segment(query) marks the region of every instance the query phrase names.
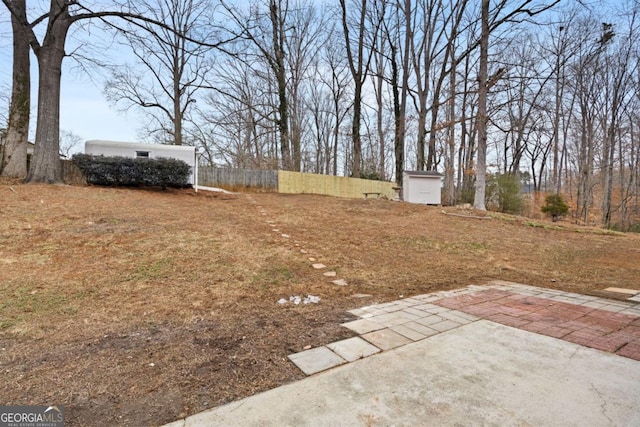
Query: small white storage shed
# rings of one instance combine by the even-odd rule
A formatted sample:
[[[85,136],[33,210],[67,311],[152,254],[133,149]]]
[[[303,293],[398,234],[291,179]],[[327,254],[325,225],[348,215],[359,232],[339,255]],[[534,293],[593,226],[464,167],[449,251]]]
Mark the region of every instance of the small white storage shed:
[[[434,205],[441,205],[441,183],[443,175],[437,172],[429,171],[403,171],[403,178],[402,197],[404,201],[411,203]]]
[[[192,172],[188,182],[197,188],[197,164],[195,147],[191,146],[166,145],[158,144],[151,144],[117,141],[91,140],[85,142],[85,154],[111,156],[117,156],[137,158],[171,158],[184,161],[190,166]]]

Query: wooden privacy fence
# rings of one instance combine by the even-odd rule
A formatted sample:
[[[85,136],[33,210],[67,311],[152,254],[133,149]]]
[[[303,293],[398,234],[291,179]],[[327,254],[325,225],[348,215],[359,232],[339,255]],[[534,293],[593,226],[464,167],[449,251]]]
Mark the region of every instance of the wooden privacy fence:
[[[391,182],[370,180],[324,175],[286,171],[264,170],[247,170],[200,167],[199,172],[199,185],[217,187],[233,191],[268,192],[276,192],[286,194],[316,194],[347,198],[363,198],[365,193],[378,194],[383,197],[394,198],[396,194],[394,189],[395,184]]]
[[[216,187],[225,189],[231,191],[272,192],[278,192],[278,171],[274,170],[261,170],[233,169],[206,167],[200,167],[198,173],[198,181],[199,185]]]
[[[278,171],[278,192],[289,194],[304,194],[302,193],[328,195],[337,197],[352,198],[363,198],[365,193],[379,193],[384,197],[391,198],[395,197],[394,184],[390,182],[360,179],[327,175],[323,175],[284,171]]]

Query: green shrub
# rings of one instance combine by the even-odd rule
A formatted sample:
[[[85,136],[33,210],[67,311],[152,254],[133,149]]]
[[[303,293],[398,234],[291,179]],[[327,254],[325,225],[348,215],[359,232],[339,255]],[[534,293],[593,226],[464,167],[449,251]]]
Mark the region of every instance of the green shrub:
[[[520,187],[520,181],[517,176],[506,174],[498,174],[490,177],[487,182],[486,201],[487,205],[495,205],[500,212],[512,214],[520,214],[524,208],[524,200],[521,194]]]
[[[361,179],[372,180],[383,181],[381,174],[377,171],[373,169],[365,169],[361,171],[360,177]]]
[[[188,186],[188,182],[191,171],[191,167],[184,161],[168,158],[158,158],[154,159],[144,158],[134,158],[115,156],[97,156],[85,154],[75,154],[72,160],[84,174],[88,183],[97,185],[114,186],[152,186],[180,188]]]
[[[545,204],[541,208],[541,212],[551,216],[553,222],[557,221],[561,217],[567,214],[569,210],[568,205],[564,201],[560,194],[551,194],[546,196],[545,200]]]

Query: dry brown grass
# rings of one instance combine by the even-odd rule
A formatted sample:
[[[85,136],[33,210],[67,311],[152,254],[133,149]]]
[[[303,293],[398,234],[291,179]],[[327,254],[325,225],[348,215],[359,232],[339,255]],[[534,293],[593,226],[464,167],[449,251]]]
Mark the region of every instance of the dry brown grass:
[[[377,200],[349,200],[307,195],[255,194],[250,197],[186,191],[154,191],[81,187],[26,185],[4,182],[0,187],[0,368],[4,380],[0,386],[0,401],[7,404],[65,404],[69,425],[157,425],[303,377],[285,357],[308,345],[317,346],[351,335],[338,324],[350,318],[346,310],[366,304],[480,283],[496,278],[584,293],[609,286],[636,287],[640,271],[640,237],[504,215],[483,220],[443,214],[474,214],[453,208],[444,209]],[[319,272],[311,268],[308,256],[317,258],[350,284],[346,287],[334,286]],[[321,304],[303,306],[277,305],[279,298],[309,294],[321,296]],[[274,221],[280,232],[274,232],[266,220]],[[353,294],[371,294],[369,298],[354,298]]]

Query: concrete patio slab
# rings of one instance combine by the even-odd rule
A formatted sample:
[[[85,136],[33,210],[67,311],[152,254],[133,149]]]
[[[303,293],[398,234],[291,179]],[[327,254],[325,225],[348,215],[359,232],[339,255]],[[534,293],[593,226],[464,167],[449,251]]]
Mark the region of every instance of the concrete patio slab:
[[[319,347],[290,355],[288,357],[295,365],[307,375],[311,375],[345,363],[347,361],[336,354],[326,347]]]
[[[607,426],[640,425],[640,362],[619,356],[484,320],[480,320],[444,333],[354,362],[296,382],[171,423],[171,427],[250,426],[328,426],[411,425],[564,426]]]

